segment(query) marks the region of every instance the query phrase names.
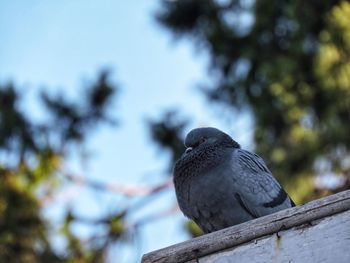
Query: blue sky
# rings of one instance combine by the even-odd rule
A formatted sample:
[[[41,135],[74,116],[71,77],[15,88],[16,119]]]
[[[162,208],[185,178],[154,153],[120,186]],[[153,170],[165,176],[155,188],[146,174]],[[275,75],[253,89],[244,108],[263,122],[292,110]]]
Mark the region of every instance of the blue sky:
[[[87,164],[82,165],[77,156],[73,156],[67,165],[74,171],[87,177],[106,182],[153,184],[164,179],[168,155],[154,147],[146,130],[146,118],[159,116],[166,109],[179,108],[182,114],[191,116],[193,120],[191,128],[204,125],[217,127],[225,130],[235,137],[242,145],[249,148],[251,136],[251,124],[246,115],[228,116],[235,119],[234,126],[218,116],[228,114],[217,108],[212,110],[195,86],[209,79],[205,54],[195,50],[189,41],[175,41],[172,35],[156,23],[153,15],[159,4],[159,1],[141,0],[137,1],[87,0],[40,1],[36,0],[0,0],[0,84],[13,81],[27,98],[26,108],[34,116],[41,117],[41,111],[33,98],[39,89],[44,87],[53,92],[60,90],[69,96],[79,96],[82,87],[93,80],[100,69],[108,67],[113,70],[113,81],[119,85],[121,90],[110,113],[121,122],[118,128],[101,127],[92,137],[88,144],[88,149],[92,154]],[[142,253],[176,243],[188,238],[181,229],[184,218],[181,213],[146,226],[142,231]],[[112,209],[119,197],[92,193],[84,188],[77,188],[79,194],[73,198],[71,206],[80,213],[97,216],[108,209]],[[175,201],[173,192],[169,191],[147,208],[145,213],[171,206]],[[67,204],[58,204],[53,208],[48,208],[47,214],[56,217]],[[132,252],[127,246],[122,252],[116,249],[115,254],[124,253],[125,263]],[[77,226],[82,235],[87,231]]]

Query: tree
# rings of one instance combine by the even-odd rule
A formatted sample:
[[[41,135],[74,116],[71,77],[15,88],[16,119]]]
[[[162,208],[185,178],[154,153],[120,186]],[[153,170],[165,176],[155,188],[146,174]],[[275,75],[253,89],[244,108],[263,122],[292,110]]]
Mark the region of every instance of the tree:
[[[201,87],[210,102],[234,109],[251,111],[255,123],[254,136],[256,151],[266,159],[271,170],[285,186],[297,203],[304,202],[322,194],[314,187],[314,177],[327,171],[318,171],[319,163],[329,168],[328,173],[332,173],[345,177],[347,182],[334,191],[350,187],[350,167],[346,163],[349,158],[350,136],[350,4],[346,1],[249,1],[182,0],[178,1],[162,1],[162,5],[157,14],[157,20],[175,35],[187,37],[195,42],[210,58],[210,68],[214,84]]]
[[[15,259],[19,262],[101,262],[104,257],[104,251],[107,244],[123,233],[122,219],[124,214],[115,215],[104,222],[109,226],[107,239],[103,242],[84,247],[81,242],[71,231],[71,223],[78,219],[68,210],[65,223],[62,227],[62,232],[68,244],[67,253],[63,255],[58,254],[52,247],[49,234],[51,223],[46,221],[41,214],[41,208],[44,202],[52,196],[65,179],[62,175],[61,165],[75,144],[82,144],[95,128],[98,123],[112,122],[106,111],[110,104],[112,96],[118,90],[108,79],[108,72],[106,71],[100,74],[96,82],[85,91],[86,96],[81,103],[71,101],[61,95],[51,96],[42,91],[41,99],[48,113],[49,121],[41,123],[34,122],[27,113],[20,110],[21,97],[15,87],[11,83],[0,88],[0,152],[1,156],[0,173],[0,262],[9,262]]]

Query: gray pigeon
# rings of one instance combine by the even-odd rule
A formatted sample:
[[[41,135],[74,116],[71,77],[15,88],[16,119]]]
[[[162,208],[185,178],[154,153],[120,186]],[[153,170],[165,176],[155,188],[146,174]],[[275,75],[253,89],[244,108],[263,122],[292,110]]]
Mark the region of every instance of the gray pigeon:
[[[176,163],[174,169],[174,183],[179,207],[186,216],[196,222],[205,233],[212,232],[291,207],[296,206],[274,177],[266,166],[262,158],[255,154],[240,148],[240,145],[225,133],[215,128],[208,127],[195,129],[188,134],[185,140],[186,151]]]

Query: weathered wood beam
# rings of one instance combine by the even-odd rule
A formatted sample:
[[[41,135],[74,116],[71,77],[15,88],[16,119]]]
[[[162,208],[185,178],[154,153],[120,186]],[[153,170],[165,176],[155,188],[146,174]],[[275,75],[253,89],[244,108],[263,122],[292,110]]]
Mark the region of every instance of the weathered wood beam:
[[[345,211],[350,209],[350,190],[349,190],[326,197],[312,201],[304,205],[299,206],[284,210],[237,225],[218,231],[208,234],[171,246],[146,254],[142,258],[142,263],[173,263],[190,261],[219,251],[239,245],[246,242],[296,226],[311,222],[311,221]]]

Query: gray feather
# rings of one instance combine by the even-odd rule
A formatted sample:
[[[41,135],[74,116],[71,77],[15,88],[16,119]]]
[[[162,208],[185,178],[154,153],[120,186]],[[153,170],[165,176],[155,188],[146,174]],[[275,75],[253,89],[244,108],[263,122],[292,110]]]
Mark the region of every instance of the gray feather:
[[[233,187],[237,189],[237,193],[241,196],[245,205],[249,211],[257,217],[263,216],[292,206],[290,199],[284,190],[273,176],[266,166],[262,158],[255,154],[245,150],[239,149],[234,149],[232,156],[231,169],[227,169],[227,176],[233,176],[235,184]]]
[[[179,206],[185,215],[196,222],[204,232],[208,233],[237,224],[293,206],[294,204],[266,166],[262,158],[255,154],[240,148],[239,144],[226,134],[215,128],[200,128],[192,131],[186,137],[185,144],[188,148],[185,153],[177,162],[174,168],[174,183]]]

